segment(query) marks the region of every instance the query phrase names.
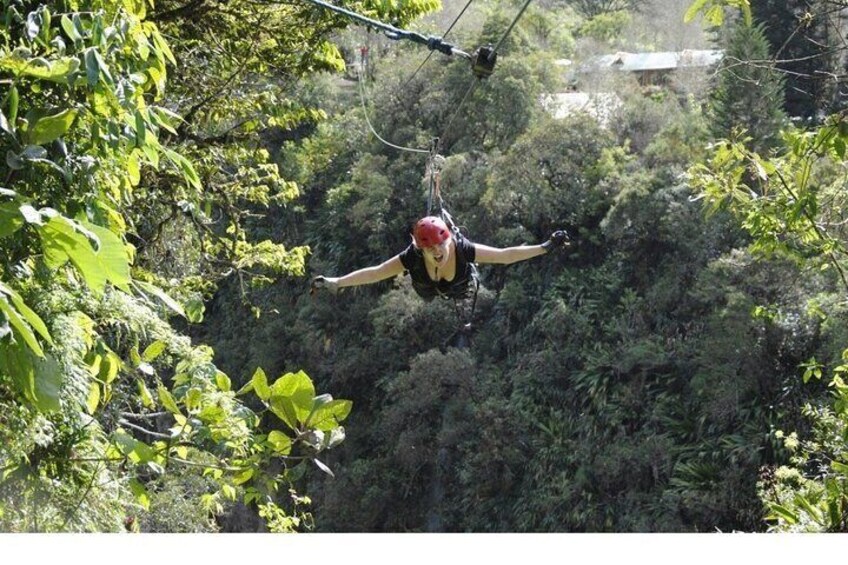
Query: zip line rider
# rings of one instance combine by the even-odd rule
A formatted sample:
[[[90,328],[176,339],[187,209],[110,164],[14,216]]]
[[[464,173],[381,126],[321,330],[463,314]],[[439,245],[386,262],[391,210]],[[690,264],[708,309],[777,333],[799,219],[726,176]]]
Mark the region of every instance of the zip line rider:
[[[408,272],[411,277],[414,290],[428,302],[437,296],[454,299],[462,299],[476,291],[477,275],[474,263],[487,264],[511,264],[548,253],[552,249],[570,246],[568,234],[563,230],[557,230],[542,244],[497,248],[472,242],[465,238],[457,229],[451,230],[440,217],[428,216],[419,220],[413,228],[411,244],[402,252],[378,265],[357,270],[340,277],[317,276],[312,281],[312,289],[325,288],[334,294],[341,288],[375,283]]]

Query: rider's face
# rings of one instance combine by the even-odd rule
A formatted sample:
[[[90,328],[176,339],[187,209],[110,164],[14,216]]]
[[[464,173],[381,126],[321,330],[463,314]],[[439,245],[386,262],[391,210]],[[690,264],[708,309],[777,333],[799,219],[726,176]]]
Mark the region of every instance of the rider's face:
[[[427,258],[437,266],[442,267],[446,265],[450,254],[450,245],[451,239],[449,238],[439,244],[423,248],[422,251],[426,258]]]

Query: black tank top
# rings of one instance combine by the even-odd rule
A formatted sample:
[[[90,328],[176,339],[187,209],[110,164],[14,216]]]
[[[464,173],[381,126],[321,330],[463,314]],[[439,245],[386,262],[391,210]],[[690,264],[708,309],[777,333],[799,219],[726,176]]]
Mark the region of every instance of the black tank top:
[[[474,263],[476,252],[474,245],[457,232],[454,236],[456,244],[456,269],[454,278],[449,281],[444,279],[437,281],[432,280],[427,272],[423,253],[412,244],[400,254],[400,259],[404,267],[411,277],[413,287],[417,294],[426,300],[431,300],[437,296],[460,299],[467,297],[471,294],[476,283],[477,273]]]

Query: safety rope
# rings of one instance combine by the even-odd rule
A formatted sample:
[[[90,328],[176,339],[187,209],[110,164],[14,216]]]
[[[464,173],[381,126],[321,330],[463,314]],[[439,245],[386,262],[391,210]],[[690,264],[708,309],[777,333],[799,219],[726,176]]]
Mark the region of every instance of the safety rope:
[[[364,95],[364,88],[362,82],[362,74],[361,69],[357,74],[360,96],[364,117],[372,133],[383,143],[388,146],[398,150],[416,153],[431,153],[431,150],[420,149],[401,146],[392,143],[386,140],[379,135],[374,128],[368,116]]]

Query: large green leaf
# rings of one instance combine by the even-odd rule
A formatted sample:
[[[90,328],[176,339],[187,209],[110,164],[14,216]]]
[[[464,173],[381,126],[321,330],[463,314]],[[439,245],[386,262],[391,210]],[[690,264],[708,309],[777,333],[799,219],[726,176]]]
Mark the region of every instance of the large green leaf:
[[[312,411],[315,394],[314,386],[311,380],[302,370],[297,373],[289,373],[279,378],[271,387],[271,402],[274,407],[275,400],[287,412],[289,403],[298,423],[304,423]]]
[[[84,226],[96,235],[100,242],[100,248],[96,255],[97,259],[109,282],[125,292],[130,293],[129,284],[131,280],[130,269],[130,256],[127,247],[117,234],[106,228],[83,221]]]
[[[50,115],[46,115],[38,119],[31,125],[26,135],[28,143],[35,145],[43,145],[51,142],[65,134],[70,128],[78,113],[78,109],[67,109],[58,113]]]
[[[136,478],[131,479],[129,484],[136,501],[146,510],[150,510],[150,497],[147,490]]]
[[[107,274],[104,270],[88,238],[69,220],[61,216],[55,216],[46,225],[38,227],[46,262],[49,267],[56,269],[60,267],[70,260],[80,272],[90,289],[97,295],[102,294],[107,280]]]
[[[277,396],[277,397],[272,396],[270,400],[270,410],[283,421],[287,425],[292,429],[296,429],[298,423],[297,412],[291,399]]]
[[[67,14],[63,14],[60,21],[62,29],[63,29],[70,40],[75,43],[81,42],[84,38],[82,36],[76,28],[74,24]]]
[[[165,408],[169,411],[174,414],[181,414],[181,412],[176,401],[171,393],[162,385],[158,385],[158,392],[160,401]]]

